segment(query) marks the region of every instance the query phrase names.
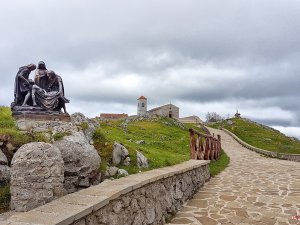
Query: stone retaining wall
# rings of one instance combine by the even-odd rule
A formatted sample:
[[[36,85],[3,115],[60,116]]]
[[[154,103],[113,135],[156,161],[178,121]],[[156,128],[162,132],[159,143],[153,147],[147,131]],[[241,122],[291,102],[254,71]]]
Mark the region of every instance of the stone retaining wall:
[[[178,165],[153,170],[115,180],[107,180],[100,184],[63,197],[28,212],[15,215],[9,218],[4,224],[8,225],[19,224],[34,225],[32,224],[47,225],[61,224],[84,225],[118,225],[133,224],[137,225],[150,224],[163,224],[179,210],[184,202],[192,197],[204,184],[210,177],[208,167],[209,161],[191,160]]]
[[[286,160],[300,162],[300,154],[287,154],[275,152],[270,151],[258,148],[250,145],[239,138],[236,135],[224,128],[221,129],[231,136],[244,147],[248,149],[256,152],[260,154],[275,158],[283,159]]]

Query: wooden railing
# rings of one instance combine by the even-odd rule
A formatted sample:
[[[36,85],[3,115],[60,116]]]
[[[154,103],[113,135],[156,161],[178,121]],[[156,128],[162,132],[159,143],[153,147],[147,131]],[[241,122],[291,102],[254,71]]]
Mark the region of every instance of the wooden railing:
[[[190,153],[191,159],[204,160],[218,160],[220,156],[221,152],[221,136],[219,135],[218,134],[216,139],[214,136],[201,133],[193,129],[189,129],[190,135]]]

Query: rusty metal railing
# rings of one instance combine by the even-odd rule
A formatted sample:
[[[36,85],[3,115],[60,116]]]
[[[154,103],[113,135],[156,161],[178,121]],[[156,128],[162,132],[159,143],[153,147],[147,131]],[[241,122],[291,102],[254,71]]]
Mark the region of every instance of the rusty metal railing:
[[[221,152],[221,136],[217,134],[217,138],[214,137],[214,133],[213,135],[209,135],[201,133],[193,129],[189,129],[190,135],[190,155],[191,159],[204,160],[218,160],[220,156]]]

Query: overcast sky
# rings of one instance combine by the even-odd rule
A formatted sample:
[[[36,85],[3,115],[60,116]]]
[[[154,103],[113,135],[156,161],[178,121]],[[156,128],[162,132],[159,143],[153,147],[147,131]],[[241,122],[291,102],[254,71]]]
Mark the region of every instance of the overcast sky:
[[[31,63],[43,60],[47,67],[62,76],[67,97],[72,101],[67,106],[70,113],[79,111],[91,117],[104,113],[136,113],[137,98],[141,95],[148,97],[148,109],[163,104],[172,103],[180,107],[180,116],[198,115],[204,120],[206,112],[216,112],[225,117],[234,115],[237,108],[243,116],[277,128],[290,135],[300,137],[300,1],[296,0],[211,0],[207,1],[197,0],[111,0],[107,1],[95,0],[0,0],[0,64],[1,74],[0,105],[9,105],[13,99],[14,78],[19,67]]]

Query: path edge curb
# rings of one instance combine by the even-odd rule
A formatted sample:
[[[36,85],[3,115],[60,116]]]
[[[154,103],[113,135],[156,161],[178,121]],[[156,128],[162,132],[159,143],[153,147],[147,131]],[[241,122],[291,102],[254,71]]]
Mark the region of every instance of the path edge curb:
[[[245,142],[238,137],[236,135],[224,128],[221,128],[224,132],[228,134],[232,137],[239,143],[244,147],[250,150],[254,151],[258,153],[269,157],[292,161],[296,162],[300,162],[300,154],[288,154],[276,152],[274,152],[258,148],[251,145]]]

